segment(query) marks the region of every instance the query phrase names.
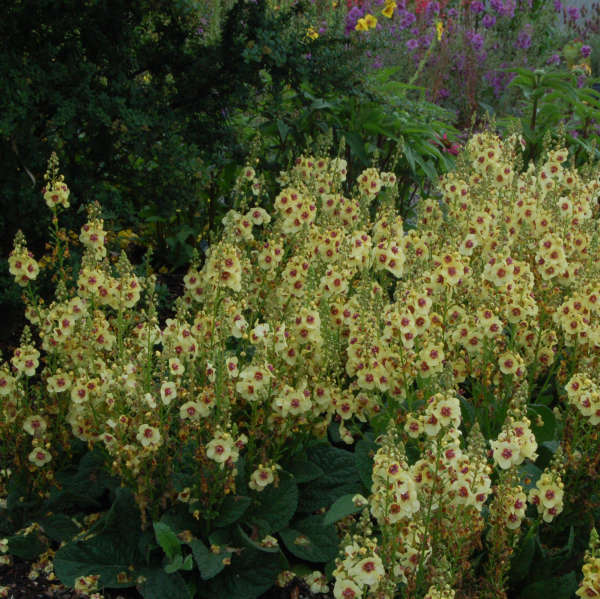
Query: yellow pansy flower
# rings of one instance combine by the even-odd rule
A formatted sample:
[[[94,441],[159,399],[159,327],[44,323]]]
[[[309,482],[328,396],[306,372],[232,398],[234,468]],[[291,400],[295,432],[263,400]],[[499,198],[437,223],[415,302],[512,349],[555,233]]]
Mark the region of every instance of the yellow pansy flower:
[[[383,16],[387,17],[388,18],[392,18],[395,8],[395,4],[393,3],[388,3],[382,11]]]
[[[377,24],[377,18],[370,14],[368,14],[364,17],[366,23],[369,28],[375,28]]]
[[[356,31],[367,31],[369,28],[365,18],[359,18],[357,22],[355,28]]]

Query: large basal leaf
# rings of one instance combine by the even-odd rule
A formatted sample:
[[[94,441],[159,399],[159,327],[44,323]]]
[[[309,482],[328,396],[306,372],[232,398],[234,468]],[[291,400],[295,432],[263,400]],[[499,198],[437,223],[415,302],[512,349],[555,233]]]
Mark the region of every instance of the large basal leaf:
[[[284,474],[280,477],[278,486],[270,485],[257,496],[259,504],[250,508],[246,515],[246,520],[258,526],[265,535],[276,532],[286,527],[295,513],[298,505],[298,488],[295,482],[291,476]]]
[[[139,590],[144,599],[193,599],[193,594],[188,589],[182,576],[178,573],[168,574],[160,568],[149,570],[144,570],[142,573],[146,579],[144,583],[140,586]]]
[[[327,445],[319,445],[312,448],[308,454],[309,459],[324,471],[324,475],[307,484],[302,485],[298,507],[299,512],[311,513],[330,506],[340,497],[346,494],[363,493],[363,488],[358,471],[355,464],[353,453]]]
[[[232,555],[232,563],[220,574],[204,585],[198,585],[198,593],[202,599],[255,599],[273,586],[282,567],[280,560],[274,554],[244,549],[241,553]]]
[[[373,457],[378,447],[374,441],[366,439],[362,439],[355,446],[354,458],[356,467],[361,480],[366,489],[370,490],[372,485],[372,475]]]
[[[293,554],[301,559],[314,562],[326,562],[334,558],[339,550],[339,540],[337,536],[335,526],[331,524],[325,525],[323,515],[313,515],[293,523],[293,527],[287,528],[279,533],[287,549]]]
[[[282,464],[284,468],[287,472],[291,473],[298,484],[310,482],[316,479],[324,474],[324,471],[320,467],[313,463],[302,457],[299,457]]]
[[[533,526],[521,540],[518,547],[511,560],[510,578],[512,583],[518,583],[526,578],[531,566],[535,552],[536,543],[535,532]]]
[[[347,516],[361,511],[362,507],[355,505],[353,501],[354,494],[347,494],[337,499],[324,516],[323,523],[326,525],[332,524],[346,517]]]
[[[221,507],[221,508],[218,518],[213,523],[215,527],[226,527],[238,521],[244,514],[250,505],[252,500],[248,497],[244,496],[239,496],[227,495]]]
[[[64,514],[55,514],[39,520],[39,523],[43,530],[46,536],[58,542],[69,541],[78,533],[80,529],[74,521]]]
[[[551,409],[544,405],[540,404],[530,404],[528,407],[528,416],[531,421],[531,428],[537,440],[538,444],[554,440],[556,429],[556,418]],[[538,427],[538,422],[541,417],[542,425]]]
[[[73,586],[75,580],[81,576],[94,575],[100,575],[100,585],[111,588],[127,587],[135,585],[132,579],[127,582],[117,582],[118,575],[122,573],[132,575],[131,566],[136,566],[137,558],[137,552],[131,550],[131,547],[120,544],[120,539],[112,535],[103,534],[84,542],[69,543],[57,551],[54,560],[54,571],[59,580],[67,586]]]
[[[77,577],[96,573],[101,576],[101,585],[108,587],[123,587],[132,586],[133,582],[117,582],[117,576],[121,573],[132,574],[131,566],[136,567],[141,561],[138,545],[141,532],[139,513],[130,492],[123,488],[116,490],[115,500],[108,512],[90,531],[91,537],[86,540],[68,543],[57,552],[54,561],[55,574],[65,585],[72,586]]]
[[[35,532],[28,535],[15,535],[8,538],[8,552],[12,555],[25,560],[31,561],[35,559],[48,548],[46,546]]]
[[[217,553],[212,552],[201,540],[197,539],[189,543],[196,563],[200,572],[201,578],[205,580],[211,579],[221,572],[225,567],[228,561],[231,557],[231,552],[226,551],[224,547],[220,547],[220,551]]]
[[[570,572],[562,576],[550,578],[533,583],[524,588],[518,599],[571,599],[577,588],[577,579],[574,572]]]

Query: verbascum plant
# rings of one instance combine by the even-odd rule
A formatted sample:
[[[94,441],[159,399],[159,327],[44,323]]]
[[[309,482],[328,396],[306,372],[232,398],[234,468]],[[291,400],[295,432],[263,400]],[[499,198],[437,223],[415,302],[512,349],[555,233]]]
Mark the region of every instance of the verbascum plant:
[[[14,488],[46,502],[53,498],[60,462],[70,459],[74,439],[93,450],[104,472],[132,493],[144,530],[151,525],[168,562],[157,567],[180,582],[195,561],[208,593],[220,593],[244,569],[249,554],[266,568],[265,579],[248,593],[260,594],[274,581],[277,567],[288,572],[279,543],[301,559],[324,563],[335,557],[333,521],[346,533],[354,525],[342,519],[363,508],[354,536],[349,533],[333,571],[335,596],[467,596],[479,587],[486,597],[502,597],[508,590],[511,562],[525,530],[545,531],[584,503],[583,524],[596,507],[598,475],[583,476],[587,464],[580,456],[599,454],[594,419],[594,379],[600,353],[597,177],[569,168],[563,148],[552,150],[540,164],[520,165],[522,140],[483,133],[470,138],[456,171],[441,178],[436,196],[421,201],[417,228],[409,230],[395,209],[395,176],[370,167],[349,183],[344,159],[304,156],[278,178],[282,189],[273,199],[254,187],[261,176],[245,167],[236,186],[235,209],[225,215],[223,235],[190,265],[171,317],[160,323],[155,308],[155,277],[110,251],[99,207],[92,205],[80,235],[84,251],[78,271],[72,276],[65,264],[68,237],[57,226],[63,203],[54,203],[52,258],[44,263],[58,278],[55,298],[44,301],[36,295],[35,282],[14,260],[33,260],[20,236],[10,264],[24,291],[30,325],[11,357],[0,365],[0,493],[7,508],[17,505]],[[309,462],[307,449],[325,446],[329,437],[351,448],[357,440],[374,445],[370,480],[352,480],[345,493],[311,501],[305,495],[324,470]],[[78,540],[57,551],[57,575],[71,586],[90,580],[103,586],[143,585],[154,576],[147,563],[115,564],[101,570],[97,564],[72,565],[85,540],[85,529]],[[109,517],[135,513],[121,489]],[[345,506],[339,517],[323,511],[339,500]],[[174,523],[175,514],[186,522],[176,535],[164,521]],[[308,579],[315,588],[324,588],[320,571]],[[63,183],[53,166],[49,178]]]

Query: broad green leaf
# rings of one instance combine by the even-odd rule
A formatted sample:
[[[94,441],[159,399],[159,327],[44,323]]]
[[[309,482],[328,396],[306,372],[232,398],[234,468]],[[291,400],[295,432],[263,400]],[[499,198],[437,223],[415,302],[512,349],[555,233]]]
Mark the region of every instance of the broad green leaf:
[[[236,530],[237,535],[239,536],[239,540],[242,545],[253,550],[261,551],[269,553],[278,553],[280,550],[279,546],[269,547],[263,546],[258,542],[254,540],[244,531],[240,525],[237,525]]]
[[[536,542],[536,534],[535,530],[532,526],[521,540],[518,547],[511,560],[510,578],[513,583],[517,583],[523,580],[528,574],[535,554]]]
[[[332,524],[326,525],[322,515],[313,515],[296,522],[291,527],[279,532],[289,552],[301,559],[314,562],[326,562],[334,558],[339,550],[339,541],[335,528]]]
[[[252,506],[247,513],[247,520],[256,524],[261,528],[264,534],[268,534],[276,532],[287,526],[296,511],[298,503],[298,488],[296,483],[291,476],[284,474],[280,477],[278,486],[270,485],[264,490],[257,494],[258,505]]]
[[[347,494],[336,500],[324,516],[323,523],[326,525],[332,524],[346,517],[347,516],[355,513],[361,511],[362,507],[357,507],[352,500],[355,494]]]
[[[177,572],[170,574],[161,569],[155,569],[142,571],[146,581],[140,586],[139,590],[144,599],[192,599],[193,595],[188,589],[182,576]]]
[[[358,473],[363,484],[366,489],[370,491],[372,484],[372,476],[373,456],[379,446],[372,440],[362,439],[355,445],[354,458],[355,463]]]
[[[531,584],[524,588],[518,599],[544,599],[548,598],[557,599],[571,599],[578,586],[576,574],[572,571],[562,576],[554,577],[539,581]]]
[[[218,517],[213,524],[217,527],[225,527],[238,521],[244,514],[252,502],[251,498],[244,496],[239,496],[227,495],[223,503]]]
[[[246,549],[239,554],[233,554],[231,565],[223,572],[211,580],[205,585],[199,585],[198,594],[203,599],[213,599],[217,598],[228,599],[255,599],[273,586],[282,566],[279,559],[275,559],[273,554]]]
[[[553,412],[547,406],[540,404],[530,404],[528,407],[528,416],[531,421],[531,428],[537,440],[538,444],[554,440],[556,429],[556,418]],[[538,419],[541,418],[541,426],[538,425]]]
[[[154,522],[153,526],[156,540],[163,550],[165,554],[170,561],[174,560],[176,556],[181,556],[181,547],[180,542],[177,536],[169,526],[163,522]]]
[[[36,533],[34,533],[27,535],[15,535],[8,538],[8,553],[25,560],[31,561],[35,559],[47,549],[47,545],[44,544]]]
[[[80,531],[80,527],[69,517],[64,514],[53,514],[38,521],[44,532],[49,538],[59,542],[71,540]]]
[[[222,546],[218,553],[214,553],[200,540],[197,539],[190,542],[189,545],[191,547],[194,559],[197,565],[203,580],[207,580],[213,578],[223,570],[227,564],[227,562],[231,557],[231,552],[227,551]]]
[[[288,472],[291,473],[298,484],[312,481],[325,473],[320,467],[313,463],[308,461],[304,456],[298,459],[294,459],[283,464],[284,469]]]
[[[322,444],[313,447],[308,451],[308,456],[311,461],[324,470],[324,475],[301,487],[300,499],[298,506],[299,511],[311,513],[323,508],[327,508],[342,495],[353,493],[362,493],[363,489],[358,470],[355,464],[353,453],[327,445]]]
[[[360,162],[362,166],[368,166],[369,160],[367,154],[365,150],[365,146],[364,142],[361,138],[357,133],[352,131],[347,131],[344,135],[348,145],[353,153]]]
[[[129,567],[136,565],[137,553],[128,546],[118,542],[123,540],[114,535],[104,534],[83,542],[69,543],[57,551],[54,560],[54,571],[61,582],[67,586],[72,587],[79,576],[100,575],[100,585],[110,588],[129,587],[134,585],[134,575],[128,582],[118,583],[117,576],[122,573],[133,575]]]

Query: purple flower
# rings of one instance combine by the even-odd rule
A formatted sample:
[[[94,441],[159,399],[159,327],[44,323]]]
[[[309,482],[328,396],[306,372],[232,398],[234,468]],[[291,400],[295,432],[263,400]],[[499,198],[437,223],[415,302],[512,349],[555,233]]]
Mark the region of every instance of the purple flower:
[[[501,13],[504,7],[502,0],[490,0],[490,5],[493,10],[498,13]]]
[[[426,9],[426,13],[428,17],[431,17],[440,13],[440,6],[439,2],[435,1],[431,1],[427,6]]]
[[[409,27],[417,20],[415,14],[409,11],[402,11],[400,18],[400,26],[403,30]]]
[[[345,35],[349,35],[354,30],[359,19],[363,17],[365,13],[365,11],[357,6],[353,6],[347,14],[345,20]]]
[[[428,48],[433,40],[434,34],[426,34],[420,38],[419,43],[420,47],[425,49]]]
[[[576,6],[570,6],[568,7],[567,8],[567,14],[570,19],[574,21],[578,20],[580,15],[579,10]]]
[[[466,36],[470,43],[472,48],[477,52],[483,48],[484,43],[484,39],[482,35],[473,31],[471,31],[466,33]]]
[[[473,14],[478,14],[484,11],[484,4],[478,0],[474,0],[470,5],[470,9]]]
[[[496,22],[496,17],[490,14],[485,14],[482,20],[482,22],[483,26],[488,29],[494,26]]]
[[[558,13],[562,12],[562,8],[563,8],[561,0],[554,0],[554,8],[557,13]]]
[[[546,62],[546,64],[551,65],[559,65],[561,62],[561,58],[559,54],[553,54]]]
[[[515,15],[515,12],[516,4],[515,0],[506,0],[506,4],[504,4],[503,8],[501,13],[502,15],[512,19]]]
[[[453,19],[457,17],[458,15],[458,11],[454,8],[449,8],[446,12],[448,18]]]
[[[520,31],[514,44],[516,48],[524,50],[528,50],[531,46],[532,38],[530,32],[532,27],[528,25],[524,29]]]
[[[588,45],[583,45],[581,48],[581,53],[584,58],[586,58],[590,56],[592,50],[590,46]]]
[[[439,98],[442,99],[446,99],[450,96],[450,92],[445,88],[441,88],[438,93]]]
[[[409,50],[414,51],[417,47],[418,49],[419,44],[418,40],[414,39],[410,39],[406,42],[406,46]]]

